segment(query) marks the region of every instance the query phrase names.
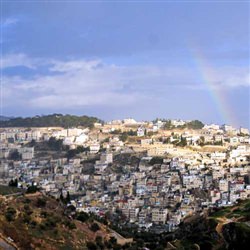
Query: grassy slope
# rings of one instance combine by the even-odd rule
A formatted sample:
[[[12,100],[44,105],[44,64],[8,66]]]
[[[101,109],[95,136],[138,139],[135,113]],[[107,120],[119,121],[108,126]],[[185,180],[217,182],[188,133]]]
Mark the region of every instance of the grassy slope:
[[[20,189],[16,187],[10,187],[8,186],[0,185],[0,195],[9,195],[22,192],[23,190]]]
[[[38,193],[29,195],[7,198],[0,195],[0,234],[6,238],[11,237],[16,245],[20,249],[68,249],[66,250],[75,249],[86,249],[86,241],[94,241],[96,236],[99,235],[106,237],[105,233],[100,230],[95,233],[90,230],[88,224],[71,219],[65,215],[63,207],[53,198],[42,196],[44,195]],[[6,218],[6,214],[11,214],[11,222]]]

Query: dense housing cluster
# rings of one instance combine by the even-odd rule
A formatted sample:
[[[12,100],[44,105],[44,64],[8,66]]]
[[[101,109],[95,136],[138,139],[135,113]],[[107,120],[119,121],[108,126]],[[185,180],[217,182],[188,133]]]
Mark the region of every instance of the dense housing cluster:
[[[205,213],[209,207],[231,206],[239,199],[247,199],[250,194],[250,149],[249,130],[244,128],[236,129],[228,125],[205,125],[198,121],[166,120],[158,119],[152,122],[136,122],[133,118],[102,123],[95,122],[93,127],[81,127],[65,128],[61,127],[3,128],[0,134],[1,145],[0,152],[1,163],[0,168],[0,183],[7,185],[16,185],[23,188],[36,187],[43,192],[56,198],[69,197],[68,204],[75,206],[76,210],[95,214],[100,217],[108,216],[119,224],[135,225],[144,230],[152,230],[158,232],[175,230],[183,219],[189,215]]]

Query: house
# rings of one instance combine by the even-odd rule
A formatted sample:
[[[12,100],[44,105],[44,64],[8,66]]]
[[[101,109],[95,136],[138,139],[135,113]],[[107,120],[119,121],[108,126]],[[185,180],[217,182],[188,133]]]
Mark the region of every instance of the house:
[[[145,134],[145,128],[139,127],[137,131],[137,136],[139,137],[143,137]]]
[[[157,208],[153,208],[152,211],[152,222],[158,224],[165,224],[167,219],[168,211],[167,209]]]

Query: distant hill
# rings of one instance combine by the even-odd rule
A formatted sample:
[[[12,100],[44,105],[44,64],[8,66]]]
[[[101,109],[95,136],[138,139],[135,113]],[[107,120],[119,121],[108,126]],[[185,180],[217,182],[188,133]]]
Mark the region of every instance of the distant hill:
[[[8,120],[15,118],[13,117],[0,116],[0,122],[3,121],[10,121]]]
[[[0,127],[66,127],[64,128],[81,126],[88,127],[92,127],[95,122],[101,122],[101,120],[95,117],[84,116],[68,115],[56,114],[52,114],[50,115],[40,116],[30,117],[24,118],[20,117],[9,119],[2,120],[0,124]]]

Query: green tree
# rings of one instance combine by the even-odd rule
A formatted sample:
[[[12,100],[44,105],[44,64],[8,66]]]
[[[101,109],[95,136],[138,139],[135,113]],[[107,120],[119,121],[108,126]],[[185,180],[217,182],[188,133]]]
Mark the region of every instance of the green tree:
[[[11,119],[7,121],[2,121],[1,124],[2,127],[48,127],[53,126],[58,127],[58,126],[67,128],[81,126],[93,128],[95,122],[102,122],[101,120],[95,117],[83,116],[68,115],[56,114],[50,114],[52,115],[41,116],[29,117],[25,118],[19,117]]]
[[[100,236],[96,236],[95,240],[96,244],[100,249],[104,249],[103,238]]]
[[[119,137],[120,140],[124,142],[126,142],[128,138],[128,135],[126,133],[122,133]]]
[[[91,250],[97,250],[97,247],[95,243],[91,242],[87,242],[87,244],[86,244],[88,249]]]
[[[9,159],[12,160],[17,161],[22,159],[20,158],[22,158],[20,153],[16,150],[12,152],[11,152],[9,156]]]
[[[46,201],[44,198],[40,198],[40,196],[37,200],[37,207],[43,208],[44,207],[45,207],[47,202]]]
[[[191,129],[201,129],[205,126],[204,125],[201,121],[198,120],[194,120],[186,124],[187,127]]]
[[[5,217],[10,223],[10,221],[14,221],[16,214],[16,210],[12,207],[8,207],[6,212],[5,213]]]
[[[66,154],[67,159],[70,159],[76,156],[77,152],[77,150],[75,149],[72,149],[68,150],[68,152]]]
[[[159,157],[154,157],[150,160],[149,164],[150,162],[150,165],[158,164],[162,164],[163,162],[163,158]]]
[[[70,196],[69,191],[67,191],[66,200],[67,203],[69,203],[71,199]]]
[[[82,211],[83,212],[78,213],[76,217],[76,219],[82,222],[86,222],[89,218],[89,215],[86,213]]]
[[[18,185],[18,180],[16,179],[13,180],[12,178],[9,183],[9,186],[13,187],[17,187]]]
[[[177,145],[183,147],[185,147],[187,145],[187,141],[186,138],[185,138],[181,136],[180,141]]]
[[[54,137],[50,137],[48,141],[48,145],[51,150],[56,151],[61,151],[63,147],[63,140],[61,139],[57,139]]]
[[[173,126],[172,125],[171,120],[166,120],[163,128],[166,129],[172,129]]]
[[[94,222],[95,223],[92,223],[90,228],[93,232],[97,232],[100,228],[98,224]]]
[[[36,185],[35,187],[32,183],[32,186],[29,186],[26,191],[26,193],[37,193],[35,192],[39,191],[39,189]]]

